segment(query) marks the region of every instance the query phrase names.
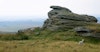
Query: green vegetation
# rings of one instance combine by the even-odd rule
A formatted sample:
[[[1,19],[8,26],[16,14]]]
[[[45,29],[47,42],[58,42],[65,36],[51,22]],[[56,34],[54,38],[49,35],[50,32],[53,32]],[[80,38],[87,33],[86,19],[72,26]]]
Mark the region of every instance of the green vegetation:
[[[94,23],[90,23],[90,24],[86,26],[88,28],[92,30],[93,31],[95,32],[93,33],[100,33],[100,24]]]
[[[98,38],[93,38],[93,37],[81,37],[81,36],[77,36],[77,33],[74,31],[73,30],[69,30],[69,31],[50,31],[50,30],[42,30],[40,28],[36,28],[32,34],[29,35],[29,34],[27,35],[27,34],[15,34],[15,35],[12,34],[12,35],[0,35],[0,40],[37,40],[38,39],[38,40],[41,40],[41,39],[49,39],[49,40],[55,40],[58,41],[59,39],[60,41],[79,41],[83,39],[85,39],[85,42],[87,42],[87,43],[94,43],[97,44],[97,43],[100,43],[100,40]],[[99,28],[97,29],[96,27],[100,25],[95,25],[93,26],[92,24],[90,26],[89,25],[85,27],[89,28],[94,30],[95,29],[95,31],[94,32],[96,31],[97,32],[98,30],[100,30]],[[91,27],[92,27],[92,28]],[[96,28],[96,29],[95,28]],[[97,30],[97,31],[96,30]]]
[[[26,35],[28,34],[14,34],[4,35],[0,35],[0,52],[99,52],[100,50],[100,45],[99,47],[100,43],[100,40],[97,38],[89,37],[85,37],[77,36],[77,33],[72,30],[66,31],[57,31],[43,30],[39,29],[41,28],[36,28],[33,33],[29,35],[30,34]],[[94,25],[92,24],[85,27],[95,30],[97,30],[96,32],[100,29],[98,28],[99,29],[95,28],[99,26],[100,25],[96,25],[92,26]],[[86,39],[85,40],[84,44],[80,46],[78,43],[81,39],[82,41],[82,39]]]
[[[3,35],[5,34],[1,35],[0,36],[0,40],[28,40],[30,38],[26,35],[22,35],[10,34]]]
[[[84,39],[85,39],[85,42],[90,43],[96,44],[100,43],[100,40],[97,38],[89,37],[85,37],[77,36],[77,33],[72,30],[66,31],[57,31],[55,32],[47,30],[43,30],[45,31],[41,31],[41,33],[37,35],[36,33],[35,36],[34,35],[33,40],[38,39],[36,38],[41,39],[46,39],[55,40],[59,41],[57,40],[64,41],[76,41],[76,42],[81,40]]]

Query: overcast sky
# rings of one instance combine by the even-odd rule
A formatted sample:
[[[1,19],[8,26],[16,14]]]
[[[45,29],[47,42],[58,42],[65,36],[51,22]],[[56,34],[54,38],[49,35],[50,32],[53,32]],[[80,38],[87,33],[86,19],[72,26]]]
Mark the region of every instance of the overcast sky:
[[[82,14],[86,14],[96,16],[100,16],[100,0],[0,0],[0,21],[6,21],[19,20],[23,20],[21,19],[26,20],[33,20],[42,19],[46,19],[47,17],[47,12],[51,10],[49,7],[52,5],[56,5],[61,6],[68,8],[74,12],[75,13]]]

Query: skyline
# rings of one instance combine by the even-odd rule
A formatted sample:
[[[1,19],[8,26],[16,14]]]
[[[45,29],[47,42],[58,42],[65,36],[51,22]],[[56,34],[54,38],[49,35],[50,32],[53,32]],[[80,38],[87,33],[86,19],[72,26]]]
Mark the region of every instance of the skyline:
[[[100,15],[100,9],[99,11],[100,7],[99,5],[100,0],[73,0],[75,1],[71,0],[65,0],[67,1],[63,0],[58,0],[60,1],[56,0],[52,0],[54,1],[48,0],[42,0],[44,1],[36,0],[0,0],[0,20],[2,21],[6,21],[21,20],[32,20],[45,19],[49,17],[47,15],[48,11],[52,10],[49,8],[51,5],[55,5],[65,7],[69,9],[73,12],[79,14],[84,14],[91,15],[97,17],[99,17]]]

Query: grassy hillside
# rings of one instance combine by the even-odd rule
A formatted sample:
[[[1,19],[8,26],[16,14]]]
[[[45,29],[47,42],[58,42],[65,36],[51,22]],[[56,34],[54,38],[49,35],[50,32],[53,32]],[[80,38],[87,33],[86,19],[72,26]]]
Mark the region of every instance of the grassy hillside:
[[[47,40],[42,39],[40,40],[25,40],[21,41],[23,40],[19,41],[0,41],[0,52],[100,52],[100,44],[96,44],[84,43],[83,45],[79,45],[78,42],[70,41],[62,41],[58,40],[58,41],[51,40],[45,39]]]
[[[38,28],[36,29],[31,33],[27,34],[21,33],[23,34],[14,34],[4,35],[0,35],[0,52],[100,52],[100,39],[91,37],[85,37],[77,36],[77,33],[76,32],[72,30],[66,31],[54,31],[56,32],[47,30],[42,30]],[[95,24],[93,23],[86,26],[86,27],[94,31],[93,32],[93,33],[100,32],[100,24]],[[85,41],[83,45],[79,45],[78,42],[83,39],[84,39]]]

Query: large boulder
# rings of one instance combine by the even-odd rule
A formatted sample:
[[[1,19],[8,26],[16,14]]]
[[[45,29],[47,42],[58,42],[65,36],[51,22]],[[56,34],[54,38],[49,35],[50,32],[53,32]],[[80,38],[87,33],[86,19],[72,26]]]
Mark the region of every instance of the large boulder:
[[[56,6],[52,6],[49,8],[52,8],[52,10],[48,12],[49,19],[48,17],[47,21],[46,19],[43,26],[43,29],[48,29],[54,31],[63,30],[67,30],[72,29],[79,26],[84,26],[92,22],[97,23],[97,19],[93,16],[85,15],[81,15],[73,13],[72,11],[64,7]]]
[[[85,27],[78,27],[74,28],[74,30],[77,34],[79,36],[91,37],[100,38],[100,32],[97,32],[95,33],[91,30]]]
[[[91,30],[85,27],[78,27],[74,28],[74,31],[77,32],[77,35],[82,36],[92,36],[93,34]]]

